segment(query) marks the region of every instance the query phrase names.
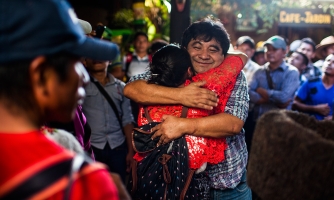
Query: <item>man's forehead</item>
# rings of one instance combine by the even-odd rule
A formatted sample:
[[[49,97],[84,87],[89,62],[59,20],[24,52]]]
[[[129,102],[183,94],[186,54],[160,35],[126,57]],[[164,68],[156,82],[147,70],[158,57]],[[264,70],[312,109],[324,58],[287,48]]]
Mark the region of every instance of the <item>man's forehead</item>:
[[[312,45],[304,42],[300,44],[302,45],[299,46],[299,49],[303,49],[307,48],[312,50],[313,51]]]
[[[300,53],[293,52],[291,56],[291,57],[295,57],[302,58],[302,55],[298,54]]]
[[[276,51],[281,49],[282,50],[284,49],[279,48],[275,48],[273,45],[269,44],[265,44],[264,47],[265,51],[266,49],[267,51],[268,47],[273,50]]]
[[[189,44],[192,43],[192,44],[196,43],[201,44],[209,44],[211,46],[217,46],[221,48],[220,44],[216,39],[212,38],[211,40],[207,41],[203,40],[205,39],[198,38],[196,39],[192,39]]]

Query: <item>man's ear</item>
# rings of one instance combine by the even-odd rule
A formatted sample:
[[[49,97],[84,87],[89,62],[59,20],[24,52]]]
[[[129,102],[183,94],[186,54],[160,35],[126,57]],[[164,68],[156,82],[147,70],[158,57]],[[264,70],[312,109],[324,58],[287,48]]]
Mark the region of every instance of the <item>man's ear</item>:
[[[194,70],[190,67],[188,67],[188,71],[187,72],[188,78],[190,78],[195,75],[194,72]]]
[[[45,78],[45,66],[46,58],[43,56],[38,56],[40,57],[36,57],[30,64],[29,69],[31,85],[34,96],[38,104],[41,105],[41,103],[45,103],[45,101],[47,101],[45,97],[48,96],[47,84]]]

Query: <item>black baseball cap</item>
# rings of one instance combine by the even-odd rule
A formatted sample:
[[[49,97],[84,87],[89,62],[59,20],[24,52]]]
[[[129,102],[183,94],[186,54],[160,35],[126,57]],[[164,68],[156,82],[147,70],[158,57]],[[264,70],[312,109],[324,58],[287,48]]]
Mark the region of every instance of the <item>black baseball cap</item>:
[[[117,45],[110,42],[88,37],[84,33],[80,26],[79,21],[74,11],[66,0],[0,0],[0,63],[7,63],[16,61],[32,59],[41,55],[48,55],[60,52],[67,52],[71,54],[96,60],[112,60],[120,53]]]

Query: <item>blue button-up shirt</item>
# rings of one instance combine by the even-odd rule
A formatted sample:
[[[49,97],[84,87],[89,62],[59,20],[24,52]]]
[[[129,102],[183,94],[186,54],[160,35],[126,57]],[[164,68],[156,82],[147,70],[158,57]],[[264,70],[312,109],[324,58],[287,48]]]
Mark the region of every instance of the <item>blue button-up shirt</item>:
[[[125,136],[122,131],[122,127],[120,125],[112,108],[108,102],[105,98],[100,92],[94,83],[91,82],[85,87],[86,91],[86,97],[84,101],[83,107],[83,111],[92,130],[91,137],[91,143],[95,148],[103,149],[107,142],[112,150],[113,149],[121,145],[125,140]],[[128,124],[134,122],[133,116],[131,111],[130,100],[123,95],[123,91],[125,84],[121,80],[115,79],[112,75],[108,75],[110,81],[103,87],[107,92],[115,104],[120,115],[122,120],[122,125],[123,127]]]
[[[262,98],[261,97],[260,94],[256,92],[256,89],[260,87],[266,89],[269,96],[269,102],[264,104],[256,104],[254,107],[254,114],[253,119],[255,120],[263,114],[268,111],[274,109],[278,109],[277,104],[284,104],[290,100],[293,101],[294,95],[300,84],[299,75],[297,68],[283,61],[277,69],[268,71],[272,80],[274,88],[270,89],[268,84],[266,72],[269,68],[269,62],[262,67],[255,71],[255,72],[250,83],[249,88],[250,102],[255,103]],[[287,109],[291,109],[291,104],[290,104]]]

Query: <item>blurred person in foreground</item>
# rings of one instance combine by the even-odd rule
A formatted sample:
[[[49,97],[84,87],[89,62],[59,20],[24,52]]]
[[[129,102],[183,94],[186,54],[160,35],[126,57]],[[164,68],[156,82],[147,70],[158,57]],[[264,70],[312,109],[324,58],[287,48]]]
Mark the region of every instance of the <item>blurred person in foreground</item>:
[[[0,50],[0,150],[4,159],[0,163],[0,199],[111,199],[128,198],[123,185],[119,184],[119,177],[111,178],[109,173],[101,163],[93,163],[89,160],[74,154],[66,150],[46,137],[39,129],[44,124],[50,121],[68,122],[73,119],[78,102],[85,96],[83,75],[86,73],[80,61],[80,57],[88,57],[93,59],[104,60],[112,59],[119,53],[117,47],[113,44],[86,37],[83,32],[73,10],[66,1],[52,0],[18,0],[12,1],[0,0],[0,40],[2,44]],[[118,197],[122,194],[126,195]]]
[[[305,82],[298,91],[293,103],[293,108],[299,111],[308,113],[311,115],[315,116],[316,119],[321,120],[325,119],[330,120],[332,119],[333,108],[334,92],[334,54],[329,54],[331,55],[327,56],[323,64],[324,74],[322,78],[314,79]]]

